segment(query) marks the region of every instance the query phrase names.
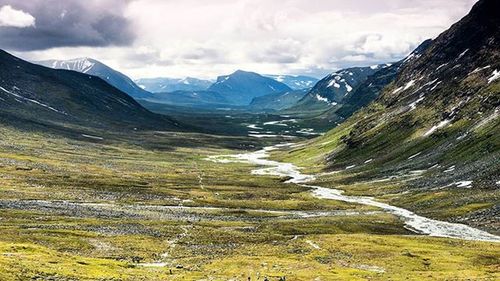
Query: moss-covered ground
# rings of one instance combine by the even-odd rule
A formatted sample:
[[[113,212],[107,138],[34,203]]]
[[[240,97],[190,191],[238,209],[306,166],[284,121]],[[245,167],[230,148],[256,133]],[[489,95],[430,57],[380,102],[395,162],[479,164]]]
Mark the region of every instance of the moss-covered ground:
[[[252,166],[240,163],[222,164],[205,160],[210,155],[241,153],[243,149],[254,149],[269,142],[265,140],[189,133],[155,132],[90,132],[76,137],[35,130],[21,130],[0,124],[0,273],[0,280],[249,280],[278,279],[285,276],[287,280],[464,280],[471,279],[494,280],[499,278],[499,246],[493,243],[465,241],[417,236],[406,229],[398,218],[369,207],[315,198],[303,187],[285,183],[281,178],[251,175]],[[473,205],[469,208],[482,208],[482,205]],[[335,144],[338,134],[328,146]]]

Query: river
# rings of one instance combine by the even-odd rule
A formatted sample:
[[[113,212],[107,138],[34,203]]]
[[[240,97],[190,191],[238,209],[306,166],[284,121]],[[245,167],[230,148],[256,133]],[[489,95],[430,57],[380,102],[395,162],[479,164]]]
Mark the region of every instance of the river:
[[[286,177],[290,178],[287,182],[310,188],[313,195],[318,198],[335,200],[377,207],[386,212],[394,215],[403,220],[408,229],[420,234],[438,237],[443,237],[479,241],[500,242],[500,237],[478,229],[462,224],[446,222],[427,218],[416,214],[411,211],[384,203],[378,201],[371,197],[353,196],[344,195],[342,190],[307,184],[317,178],[313,175],[309,175],[301,173],[298,167],[293,164],[269,160],[269,152],[284,147],[292,145],[287,143],[268,147],[258,151],[240,154],[230,155],[222,155],[209,157],[209,160],[219,163],[226,163],[237,162],[254,164],[260,167],[251,172],[255,175],[270,175]]]

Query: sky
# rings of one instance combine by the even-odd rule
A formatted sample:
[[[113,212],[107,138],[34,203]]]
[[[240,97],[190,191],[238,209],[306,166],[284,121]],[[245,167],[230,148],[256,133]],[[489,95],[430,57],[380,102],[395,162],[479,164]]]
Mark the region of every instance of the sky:
[[[101,61],[133,78],[170,77],[194,77],[212,79],[219,75],[229,74],[239,69],[266,74],[300,74],[320,77],[339,69],[354,66],[363,66],[396,61],[404,57],[427,38],[434,38],[468,13],[476,0],[236,0],[13,0],[0,0],[0,48],[27,60],[66,59],[89,57]]]

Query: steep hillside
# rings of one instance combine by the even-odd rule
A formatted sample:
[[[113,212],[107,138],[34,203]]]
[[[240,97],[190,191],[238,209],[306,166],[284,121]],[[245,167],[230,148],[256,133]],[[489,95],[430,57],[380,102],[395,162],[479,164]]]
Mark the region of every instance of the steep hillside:
[[[232,103],[239,105],[249,105],[253,98],[273,93],[277,93],[289,91],[292,89],[284,84],[270,78],[262,76],[256,73],[238,70],[232,74],[218,77],[216,82],[208,88],[208,91],[221,93]]]
[[[310,90],[310,88],[305,88],[307,89],[296,90],[279,93],[274,93],[259,97],[254,98],[250,104],[250,108],[257,110],[277,110],[277,111],[286,109],[293,106],[307,94]]]
[[[285,84],[294,90],[299,90],[311,88],[319,81],[319,79],[312,77],[301,75],[264,75],[277,81]]]
[[[308,167],[321,167],[342,172],[328,178],[332,185],[339,186],[354,194],[382,196],[388,201],[416,210],[429,216],[476,225],[496,231],[500,231],[500,224],[493,219],[499,210],[500,187],[500,121],[499,117],[500,101],[500,2],[491,0],[482,0],[475,5],[469,14],[435,39],[421,55],[402,67],[394,82],[385,88],[378,99],[327,134],[281,157]]]
[[[190,77],[180,79],[170,78],[147,78],[135,80],[136,84],[143,89],[152,93],[160,93],[180,91],[203,91],[212,85],[212,82],[208,80],[204,80]]]
[[[129,127],[133,127],[137,129],[154,128],[161,129],[176,128],[175,122],[164,116],[151,113],[137,103],[134,99],[97,77],[72,71],[56,70],[29,63],[0,50],[0,117],[4,123],[15,123],[19,125],[24,125],[30,122],[40,124],[63,126],[71,126],[75,125],[87,127],[104,128],[112,127],[122,129]]]
[[[51,60],[35,62],[36,63],[50,68],[59,69],[71,70],[90,75],[93,75],[101,78],[113,86],[122,91],[135,98],[146,98],[151,96],[151,93],[144,90],[135,84],[130,78],[123,74],[96,60],[88,58],[78,58],[80,59],[66,60]]]

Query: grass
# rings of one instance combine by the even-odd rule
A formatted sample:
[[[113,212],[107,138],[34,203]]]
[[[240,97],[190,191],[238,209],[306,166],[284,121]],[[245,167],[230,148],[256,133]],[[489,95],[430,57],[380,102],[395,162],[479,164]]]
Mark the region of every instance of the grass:
[[[21,130],[5,125],[0,125],[0,280],[221,280],[271,277],[271,281],[285,275],[288,280],[311,280],[311,274],[323,280],[350,279],[400,280],[482,278],[497,279],[499,249],[496,244],[412,236],[399,219],[385,213],[373,212],[374,208],[312,197],[306,187],[283,183],[281,178],[250,175],[253,166],[241,163],[218,164],[205,160],[210,155],[241,153],[241,149],[254,149],[269,142],[250,138],[187,133],[137,131],[132,133],[95,131],[88,133],[104,138],[98,140],[31,130]],[[351,130],[352,124],[347,123],[341,132],[321,137],[335,140],[318,148],[324,153],[337,146],[342,136]],[[365,193],[373,188],[387,197],[387,190],[380,184],[359,183],[350,185],[352,193]],[[298,211],[340,211],[356,212],[351,215],[328,215],[304,218],[293,214]],[[353,175],[341,173],[321,178],[322,184],[347,183]],[[486,207],[479,203],[454,209],[457,214]],[[316,159],[288,154],[305,164],[315,163]],[[144,267],[141,263],[164,262],[165,267]],[[201,207],[201,209],[171,209],[167,206]],[[395,193],[401,186],[394,184]]]
[[[0,273],[1,280],[13,280],[26,278],[55,276],[83,280],[198,280],[202,279],[223,280],[245,280],[250,277],[254,280],[267,276],[274,280],[284,276],[292,280],[309,280],[313,279],[330,280],[409,280],[468,280],[472,279],[495,280],[499,277],[498,265],[500,261],[498,249],[487,243],[465,242],[423,237],[405,236],[353,234],[339,234],[335,235],[312,235],[291,240],[264,244],[256,243],[235,248],[232,254],[220,256],[208,262],[192,257],[183,258],[184,264],[161,268],[147,268],[131,264],[127,262],[100,258],[89,258],[57,252],[44,247],[31,244],[0,242],[0,264],[3,269]]]

